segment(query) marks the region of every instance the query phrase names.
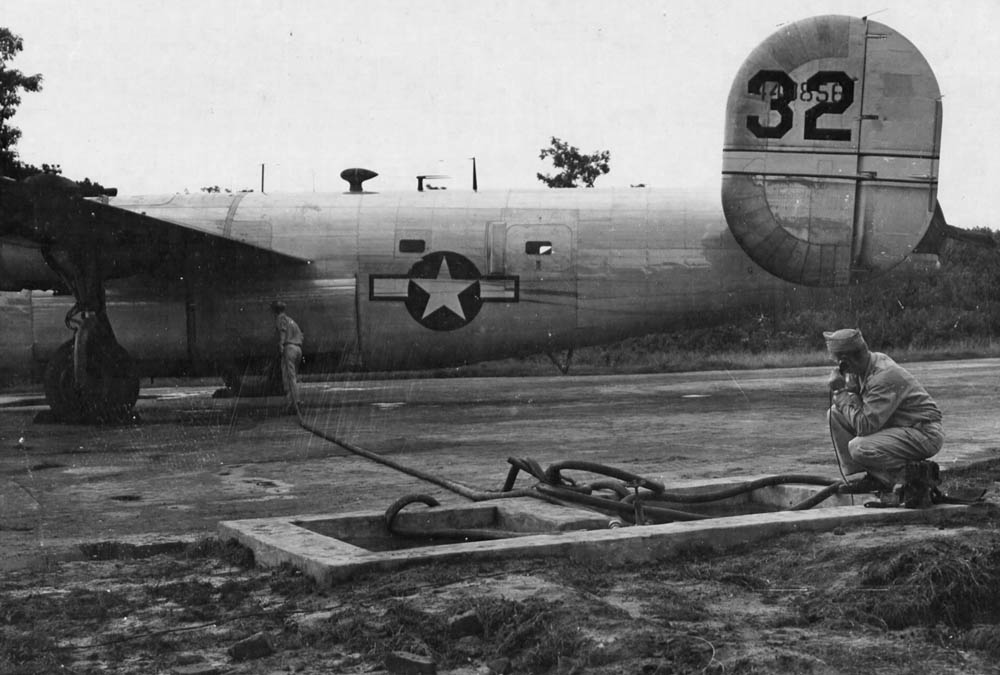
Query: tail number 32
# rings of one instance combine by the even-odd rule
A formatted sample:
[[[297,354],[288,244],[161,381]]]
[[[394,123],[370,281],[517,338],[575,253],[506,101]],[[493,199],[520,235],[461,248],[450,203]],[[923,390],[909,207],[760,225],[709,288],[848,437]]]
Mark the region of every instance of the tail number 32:
[[[763,124],[758,115],[748,115],[746,124],[749,131],[759,138],[775,139],[784,137],[793,127],[794,112],[791,107],[792,101],[816,102],[805,111],[804,140],[851,141],[851,130],[843,128],[820,128],[818,124],[819,118],[827,114],[843,114],[854,101],[854,81],[846,73],[839,71],[819,71],[799,85],[785,72],[777,70],[760,70],[748,81],[748,93],[770,100],[770,110],[778,115],[777,123],[773,125]],[[773,120],[773,115],[768,115],[767,123]]]

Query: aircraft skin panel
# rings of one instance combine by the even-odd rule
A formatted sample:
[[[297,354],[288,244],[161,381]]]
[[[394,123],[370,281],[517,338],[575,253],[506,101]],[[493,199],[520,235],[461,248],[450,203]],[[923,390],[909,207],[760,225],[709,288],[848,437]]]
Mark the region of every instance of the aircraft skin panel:
[[[605,223],[580,222],[578,326],[592,336],[594,343],[647,331],[667,330],[702,314],[734,307],[753,300],[760,288],[785,287],[746,258],[729,233],[716,199],[688,200],[666,199],[652,190],[646,211],[619,205],[612,229]]]

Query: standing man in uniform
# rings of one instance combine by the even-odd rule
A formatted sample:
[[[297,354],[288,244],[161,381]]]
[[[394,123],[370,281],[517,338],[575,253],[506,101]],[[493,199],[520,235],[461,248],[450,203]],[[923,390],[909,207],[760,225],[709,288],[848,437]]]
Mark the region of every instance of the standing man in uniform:
[[[297,385],[297,372],[302,356],[303,333],[295,321],[285,313],[286,307],[284,302],[277,300],[271,304],[271,309],[275,316],[275,323],[278,336],[279,355],[283,384],[286,394],[288,404],[286,412],[290,414],[299,414],[299,409]]]
[[[929,506],[930,493],[920,494],[923,483],[937,481],[938,465],[927,460],[939,452],[943,444],[942,415],[934,400],[916,379],[887,355],[869,349],[859,329],[843,329],[823,333],[828,351],[841,364],[829,375],[828,386],[832,393],[832,404],[829,415],[831,433],[844,475],[867,470],[869,480],[863,481],[875,491],[884,492],[902,484],[907,505]]]

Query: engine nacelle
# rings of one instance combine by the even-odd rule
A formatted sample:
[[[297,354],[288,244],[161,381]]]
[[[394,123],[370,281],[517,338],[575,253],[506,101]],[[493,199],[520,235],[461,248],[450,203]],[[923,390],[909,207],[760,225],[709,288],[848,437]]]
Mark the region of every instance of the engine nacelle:
[[[62,289],[63,285],[58,276],[46,263],[42,255],[40,245],[20,237],[0,237],[0,291],[43,290]]]
[[[737,75],[729,95],[724,148],[722,199],[728,226],[747,254],[767,271],[789,282],[813,286],[844,285],[882,274],[906,259],[923,237],[933,217],[936,201],[941,122],[940,92],[934,75],[923,56],[907,39],[883,24],[846,16],[820,16],[790,24],[772,35],[751,54]]]

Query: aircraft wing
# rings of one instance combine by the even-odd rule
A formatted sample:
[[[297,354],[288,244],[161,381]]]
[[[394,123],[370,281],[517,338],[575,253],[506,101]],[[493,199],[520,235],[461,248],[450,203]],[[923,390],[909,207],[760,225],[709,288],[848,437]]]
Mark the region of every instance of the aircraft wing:
[[[85,208],[100,226],[92,229],[91,235],[99,239],[107,238],[119,245],[124,242],[172,250],[181,241],[201,249],[235,252],[245,248],[248,255],[262,255],[287,264],[309,264],[311,260],[299,254],[274,248],[269,237],[258,236],[259,230],[245,227],[233,228],[224,214],[212,212],[235,212],[232,206],[214,207],[193,206],[187,209],[155,210],[153,216],[146,209],[147,205],[144,201],[110,203],[102,198],[87,198]]]
[[[193,264],[201,268],[226,269],[236,265],[252,268],[308,264],[311,260],[298,251],[275,248],[272,222],[264,220],[234,223],[239,203],[244,195],[179,195],[160,198],[115,199],[83,197],[75,183],[60,176],[39,175],[20,182],[0,179],[0,237],[12,237],[30,242],[40,250],[75,251],[86,257],[98,258],[105,275],[112,277],[128,276],[141,271],[164,275],[182,274]],[[289,238],[277,240],[287,247]],[[42,270],[39,279],[50,276]]]

